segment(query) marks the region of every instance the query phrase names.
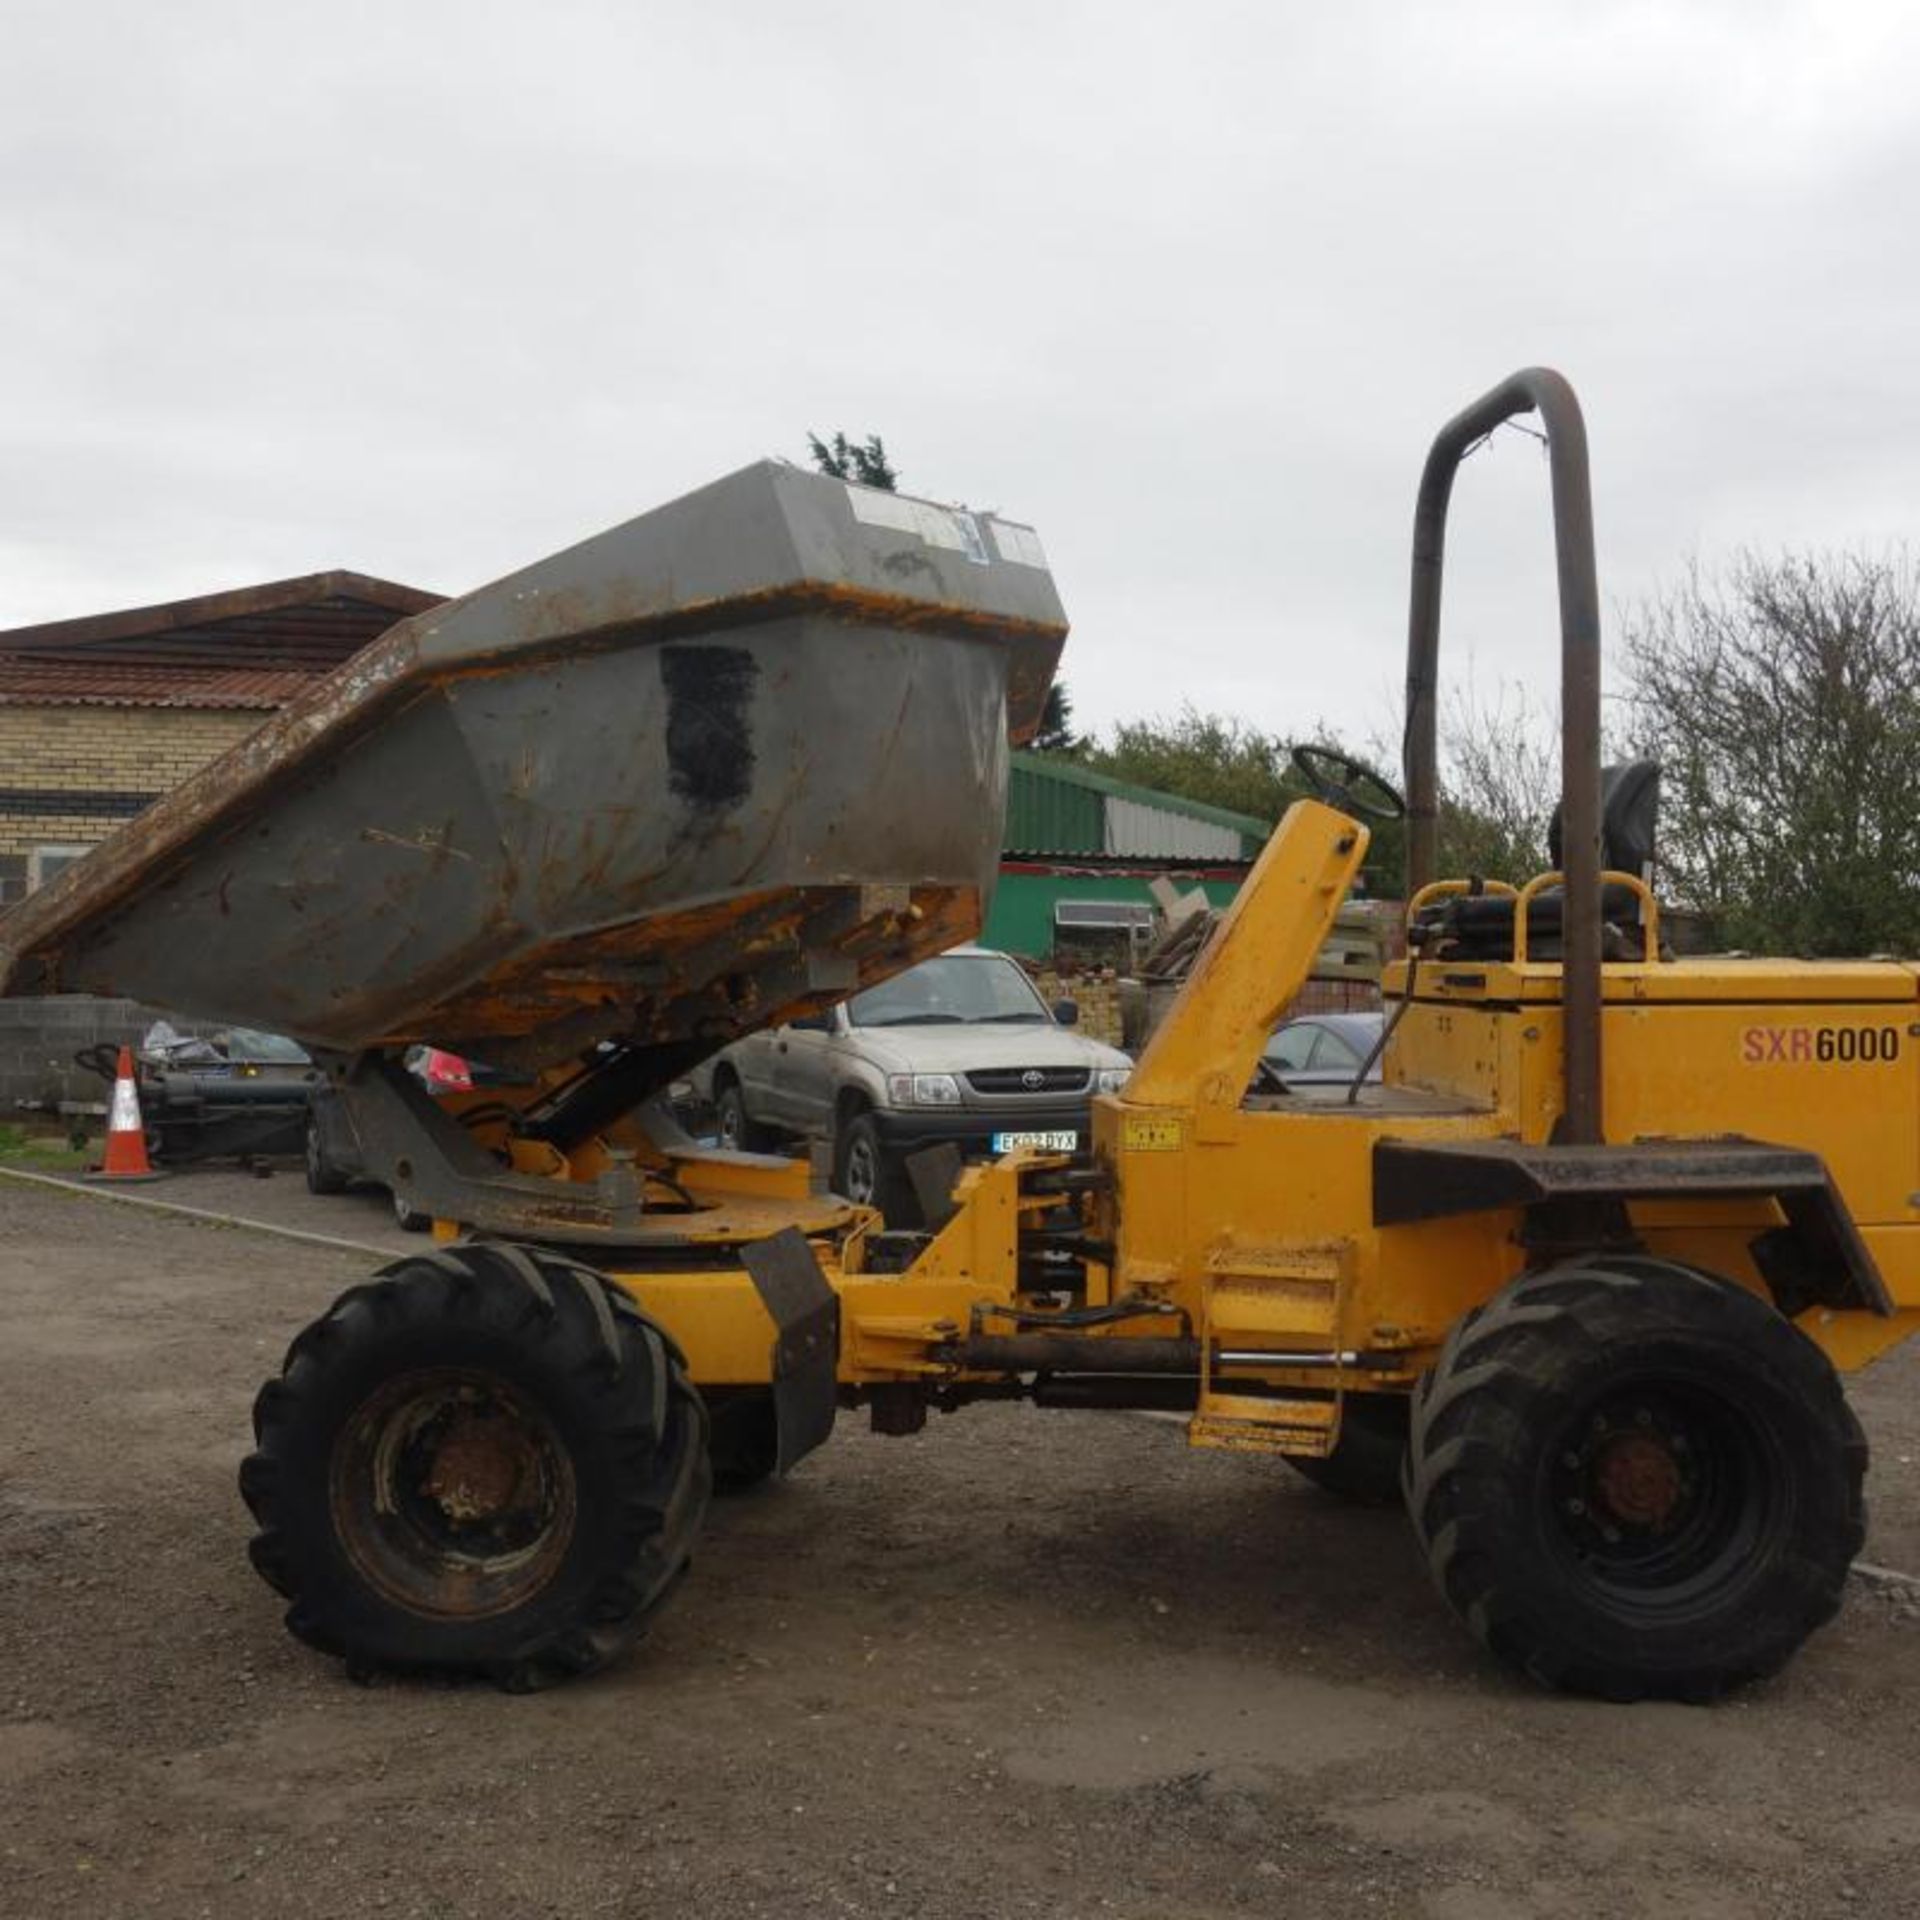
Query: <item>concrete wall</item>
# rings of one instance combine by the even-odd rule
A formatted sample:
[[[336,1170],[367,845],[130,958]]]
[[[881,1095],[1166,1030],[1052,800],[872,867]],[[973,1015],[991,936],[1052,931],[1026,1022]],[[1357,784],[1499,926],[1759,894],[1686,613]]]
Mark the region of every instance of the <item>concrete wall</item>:
[[[41,998],[0,998],[0,1121],[17,1120],[19,1101],[57,1100],[104,1101],[109,1093],[104,1082],[74,1065],[74,1052],[96,1044],[136,1044],[155,1019],[166,1018],[182,1033],[210,1032],[206,1024],[188,1022],[126,1000],[67,995]]]

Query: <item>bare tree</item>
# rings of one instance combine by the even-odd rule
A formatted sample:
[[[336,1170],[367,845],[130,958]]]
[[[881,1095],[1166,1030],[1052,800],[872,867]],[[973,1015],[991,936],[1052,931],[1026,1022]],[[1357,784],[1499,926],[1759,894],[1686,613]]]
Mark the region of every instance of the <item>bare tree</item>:
[[[1518,884],[1549,868],[1548,827],[1561,790],[1558,743],[1551,716],[1541,713],[1521,689],[1503,683],[1488,698],[1470,680],[1443,705],[1440,716],[1440,770],[1439,871],[1444,874],[1483,876]]]
[[[1920,582],[1909,556],[1743,557],[1718,581],[1694,571],[1678,589],[1631,614],[1625,630],[1629,743],[1664,766],[1660,864],[1665,892],[1710,917],[1722,942],[1754,950],[1814,954],[1920,951]]]
[[[1554,718],[1539,708],[1520,687],[1502,682],[1488,695],[1470,678],[1443,699],[1438,719],[1439,781],[1438,874],[1444,877],[1498,879],[1517,885],[1549,868],[1548,827],[1560,793],[1558,738]],[[1401,739],[1375,732],[1367,744],[1372,760],[1398,777],[1401,770]],[[1394,859],[1403,860],[1400,836],[1394,837]]]

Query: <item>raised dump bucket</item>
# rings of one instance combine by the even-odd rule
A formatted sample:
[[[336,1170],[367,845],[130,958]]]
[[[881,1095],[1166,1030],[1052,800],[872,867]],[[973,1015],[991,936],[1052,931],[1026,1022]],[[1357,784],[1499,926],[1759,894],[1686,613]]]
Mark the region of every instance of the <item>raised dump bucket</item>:
[[[109,992],[346,1051],[422,1040],[528,1068],[557,1062],[611,1036],[681,1052],[820,1004],[971,934],[997,864],[1008,748],[1036,727],[1066,627],[1037,539],[1027,528],[763,462],[392,629],[307,695],[0,921],[0,992]]]

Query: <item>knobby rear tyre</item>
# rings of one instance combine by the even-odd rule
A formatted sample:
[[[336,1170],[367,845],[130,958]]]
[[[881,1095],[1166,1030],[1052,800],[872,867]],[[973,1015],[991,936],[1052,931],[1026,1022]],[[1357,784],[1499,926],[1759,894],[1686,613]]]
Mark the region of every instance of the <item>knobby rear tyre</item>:
[[[1709,1274],[1653,1258],[1604,1255],[1526,1275],[1458,1324],[1414,1398],[1406,1468],[1405,1502],[1441,1593],[1487,1648],[1543,1685],[1607,1698],[1703,1700],[1778,1669],[1840,1606],[1847,1569],[1864,1540],[1866,1444],[1827,1356],[1761,1298]]]
[[[619,1287],[565,1257],[511,1246],[471,1245],[411,1256],[346,1294],[293,1341],[281,1375],[263,1386],[254,1406],[256,1448],[241,1468],[241,1492],[259,1527],[249,1550],[256,1569],[289,1603],[285,1623],[297,1637],[359,1670],[392,1669],[483,1676],[510,1690],[528,1690],[603,1667],[634,1641],[685,1571],[710,1490],[706,1412],[676,1348]]]

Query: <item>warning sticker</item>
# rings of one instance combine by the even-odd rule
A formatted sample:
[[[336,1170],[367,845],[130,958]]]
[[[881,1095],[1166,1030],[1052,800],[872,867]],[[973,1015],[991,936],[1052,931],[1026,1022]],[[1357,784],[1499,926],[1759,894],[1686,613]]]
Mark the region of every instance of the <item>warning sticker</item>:
[[[988,523],[997,552],[1002,560],[1041,569],[1047,566],[1046,556],[1038,535],[1031,527],[989,518]]]
[[[1128,1114],[1123,1121],[1121,1144],[1124,1151],[1178,1151],[1182,1145],[1183,1123],[1179,1117],[1145,1114]]]
[[[906,532],[919,533],[921,502],[883,490],[847,483],[848,499],[855,517],[868,524],[883,526]]]
[[[866,523],[916,535],[930,546],[957,552],[979,565],[991,560],[977,518],[969,512],[849,483],[846,492],[855,518]]]

